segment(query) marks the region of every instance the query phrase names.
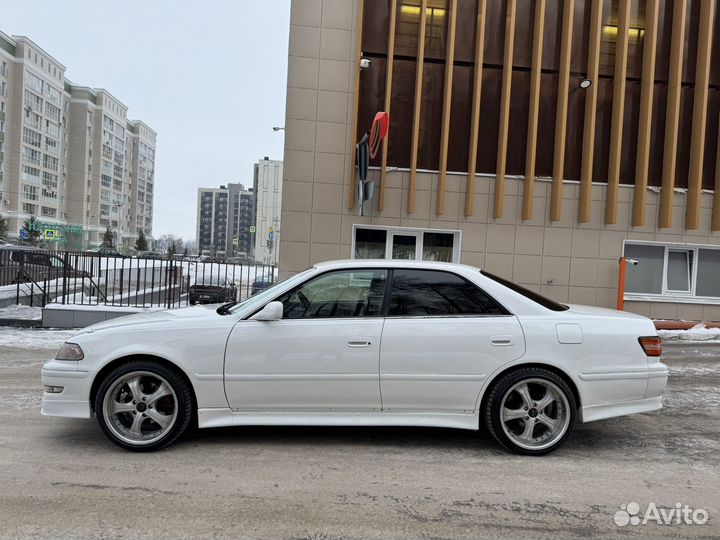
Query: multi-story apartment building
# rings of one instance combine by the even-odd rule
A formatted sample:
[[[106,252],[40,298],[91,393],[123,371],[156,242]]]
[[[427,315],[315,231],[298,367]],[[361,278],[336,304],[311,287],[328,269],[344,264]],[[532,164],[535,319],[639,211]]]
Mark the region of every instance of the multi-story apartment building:
[[[255,235],[254,231],[255,221],[255,198],[253,188],[248,189],[241,189],[236,192],[231,191],[231,196],[230,203],[233,207],[232,234],[232,252],[234,256],[243,256],[248,258],[252,258],[254,251],[254,243]],[[238,184],[242,188],[243,184]]]
[[[65,67],[27,38],[0,34],[0,139],[0,189],[2,201],[0,211],[8,220],[10,238],[21,236],[22,223],[31,216],[36,216],[42,229],[51,229],[71,247],[77,248],[98,245],[107,226],[113,230],[116,244],[132,245],[140,223],[146,235],[151,235],[155,143],[156,133],[141,121],[128,121],[127,107],[105,90],[78,86],[65,78]]]
[[[216,188],[198,188],[197,228],[197,244],[199,254],[223,256],[243,256],[251,258],[253,255],[255,200],[253,189],[246,190],[243,184],[237,183],[231,183]]]
[[[254,189],[256,200],[256,207],[255,260],[268,264],[278,264],[280,241],[279,243],[281,215],[283,167],[283,162],[266,157],[254,165]]]
[[[154,181],[156,132],[143,122],[139,121],[128,121],[127,130],[129,137],[130,174],[130,216],[136,220],[130,223],[130,233],[134,237],[142,230],[147,235],[151,235],[152,231],[153,215]]]
[[[9,230],[17,234],[24,220],[32,214],[49,223],[62,223],[66,217],[64,192],[67,178],[67,127],[65,123],[69,102],[65,88],[65,67],[25,37],[10,38],[0,33],[0,64],[3,75],[0,84],[0,112],[2,119],[3,156],[0,160],[0,190],[2,197],[0,212],[8,220]]]

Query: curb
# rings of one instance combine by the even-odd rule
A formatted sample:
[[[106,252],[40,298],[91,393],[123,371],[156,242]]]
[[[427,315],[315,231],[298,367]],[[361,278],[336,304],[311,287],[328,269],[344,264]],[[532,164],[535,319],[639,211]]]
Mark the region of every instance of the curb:
[[[0,327],[9,327],[30,328],[34,328],[42,326],[42,320],[38,319],[37,320],[25,319],[16,319],[0,318]]]

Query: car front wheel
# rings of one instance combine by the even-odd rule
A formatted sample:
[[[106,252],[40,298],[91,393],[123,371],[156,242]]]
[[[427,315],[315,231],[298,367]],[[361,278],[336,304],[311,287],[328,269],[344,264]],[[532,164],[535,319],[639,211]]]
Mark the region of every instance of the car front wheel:
[[[112,371],[101,383],[95,401],[95,411],[98,422],[105,435],[115,444],[126,449],[136,451],[147,451],[158,450],[171,444],[186,431],[192,417],[192,397],[188,385],[178,373],[157,362],[149,361],[131,361]]]
[[[521,368],[505,375],[493,385],[485,402],[484,415],[486,426],[495,439],[502,445],[515,453],[529,455],[544,455],[554,450],[564,443],[574,426],[576,418],[576,403],[572,392],[565,381],[553,372],[539,368]]]

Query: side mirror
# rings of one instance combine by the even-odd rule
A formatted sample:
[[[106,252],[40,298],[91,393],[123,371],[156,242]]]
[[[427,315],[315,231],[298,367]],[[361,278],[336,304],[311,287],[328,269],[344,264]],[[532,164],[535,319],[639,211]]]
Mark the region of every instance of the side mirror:
[[[267,321],[274,321],[281,320],[283,315],[284,308],[282,302],[274,301],[269,303],[260,311],[251,317],[252,320]]]

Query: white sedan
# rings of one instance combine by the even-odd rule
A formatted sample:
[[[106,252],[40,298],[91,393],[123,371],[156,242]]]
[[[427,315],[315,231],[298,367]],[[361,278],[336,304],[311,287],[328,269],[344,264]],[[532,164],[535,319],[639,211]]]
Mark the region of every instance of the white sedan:
[[[197,307],[125,317],[90,326],[71,338],[43,368],[43,415],[96,419],[112,442],[131,451],[157,450],[174,442],[192,423],[202,428],[239,425],[430,426],[478,430],[483,423],[498,442],[516,453],[540,455],[554,450],[566,440],[577,420],[584,422],[659,409],[669,370],[660,360],[661,344],[651,320],[634,314],[582,306],[565,306],[474,267],[443,263],[376,260],[321,263],[240,303],[222,305],[218,310]]]

